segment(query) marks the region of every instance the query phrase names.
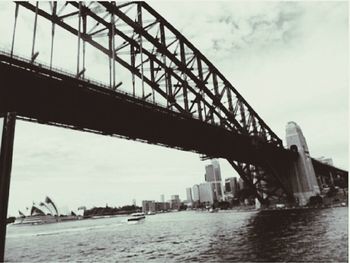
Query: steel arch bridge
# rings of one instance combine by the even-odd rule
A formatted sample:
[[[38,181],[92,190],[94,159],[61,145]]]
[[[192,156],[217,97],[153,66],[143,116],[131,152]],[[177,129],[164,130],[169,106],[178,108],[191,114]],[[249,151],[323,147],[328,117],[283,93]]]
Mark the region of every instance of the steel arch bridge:
[[[133,139],[199,153],[209,158],[219,157],[227,159],[262,204],[268,204],[271,199],[291,200],[293,196],[287,181],[289,164],[298,154],[283,148],[282,141],[253,109],[237,90],[209,60],[184,36],[164,18],[145,2],[127,2],[118,4],[113,2],[15,2],[15,20],[10,53],[0,53],[0,71],[4,74],[6,83],[0,91],[0,112],[15,111],[19,118],[53,125]],[[54,66],[55,50],[55,37],[57,30],[64,30],[76,38],[76,72],[71,74],[57,70]],[[29,10],[34,17],[31,55],[28,60],[16,56],[17,19],[20,9]],[[97,51],[108,60],[108,84],[95,83],[88,78],[88,48]],[[39,19],[51,23],[51,37],[43,40],[50,43],[50,58],[46,65],[38,62],[40,51],[35,49],[38,43],[37,31],[40,26]],[[119,66],[123,67],[129,74],[128,80],[121,82],[117,79]],[[121,92],[122,86],[127,86],[127,92]]]

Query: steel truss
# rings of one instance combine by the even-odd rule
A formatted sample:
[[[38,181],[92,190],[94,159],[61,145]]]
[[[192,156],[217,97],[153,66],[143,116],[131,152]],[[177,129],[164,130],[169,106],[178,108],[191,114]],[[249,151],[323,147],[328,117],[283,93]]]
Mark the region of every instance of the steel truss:
[[[58,26],[71,33],[77,37],[77,64],[76,77],[84,79],[87,69],[85,63],[86,43],[105,54],[109,59],[109,80],[111,89],[115,90],[123,83],[116,83],[116,77],[115,62],[127,69],[131,74],[133,95],[141,89],[142,99],[156,103],[161,99],[166,100],[166,107],[187,117],[192,117],[213,125],[217,125],[231,132],[246,135],[277,147],[283,148],[282,141],[268,126],[236,89],[204,55],[165,19],[146,3],[133,1],[119,4],[115,2],[50,2],[50,9],[39,2],[35,4],[28,2],[16,2],[16,14],[12,47],[15,40],[15,29],[19,5],[32,11],[35,15],[32,51],[32,62],[36,59],[39,53],[35,51],[35,35],[37,24],[37,17],[40,16],[52,22],[50,67],[52,66],[55,29]],[[232,160],[228,160],[245,182],[256,191],[256,197],[264,204],[269,196],[285,195],[286,191],[273,164],[266,162],[266,166],[260,167],[242,163]],[[267,188],[262,186],[267,183],[275,185]],[[136,77],[141,81],[141,85],[136,85]],[[76,19],[78,23],[70,23],[71,18]]]

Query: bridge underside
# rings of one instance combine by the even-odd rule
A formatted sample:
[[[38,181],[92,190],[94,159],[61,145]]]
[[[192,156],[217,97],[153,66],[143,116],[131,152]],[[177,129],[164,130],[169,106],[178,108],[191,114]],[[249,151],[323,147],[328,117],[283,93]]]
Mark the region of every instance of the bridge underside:
[[[67,127],[75,129],[110,135],[120,136],[155,144],[162,145],[183,150],[197,152],[212,157],[225,158],[258,165],[262,161],[259,156],[271,156],[271,159],[283,162],[289,158],[290,153],[263,142],[258,144],[250,137],[233,133],[223,129],[219,126],[209,124],[184,115],[130,96],[122,93],[117,92],[59,73],[46,70],[32,64],[2,56],[0,60],[0,72],[2,79],[0,90],[0,112],[14,111],[19,116],[35,122]]]

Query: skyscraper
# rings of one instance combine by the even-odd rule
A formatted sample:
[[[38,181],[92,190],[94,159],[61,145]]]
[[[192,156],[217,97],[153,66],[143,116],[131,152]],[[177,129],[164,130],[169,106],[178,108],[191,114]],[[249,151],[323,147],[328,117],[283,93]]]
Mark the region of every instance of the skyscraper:
[[[146,213],[149,212],[154,212],[156,211],[155,202],[154,200],[143,200],[142,203],[142,212]]]
[[[215,181],[220,181],[222,180],[221,175],[221,171],[219,161],[217,159],[213,159],[212,162],[213,168],[214,166]]]
[[[192,189],[192,196],[193,202],[199,202],[200,200],[200,198],[199,185],[197,184],[193,186]]]
[[[205,180],[206,182],[221,181],[221,173],[220,166],[219,162],[215,159],[213,159],[211,164],[205,166],[206,171],[205,176]]]
[[[212,185],[213,192],[213,196],[214,200],[218,201],[223,200],[223,187],[221,179],[221,173],[220,166],[218,160],[214,159],[213,159],[211,164],[207,165],[206,166],[205,180],[206,182],[210,182]]]
[[[192,195],[192,191],[191,188],[186,188],[186,192],[187,200],[188,203],[192,203],[193,201]]]
[[[160,196],[160,200],[163,204],[165,201],[164,194],[161,194]]]
[[[200,203],[213,204],[215,200],[214,197],[213,185],[212,182],[205,182],[207,183],[202,183],[199,185],[199,189]]]
[[[171,209],[175,210],[179,210],[181,205],[181,201],[180,200],[179,195],[171,195],[170,205]]]

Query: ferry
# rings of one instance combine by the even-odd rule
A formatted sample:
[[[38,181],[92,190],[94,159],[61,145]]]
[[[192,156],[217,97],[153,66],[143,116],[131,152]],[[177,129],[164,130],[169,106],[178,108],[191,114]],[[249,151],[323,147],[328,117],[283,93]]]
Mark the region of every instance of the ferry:
[[[131,214],[129,218],[128,217],[127,221],[137,221],[145,219],[145,214],[143,213],[134,213],[132,214]]]
[[[148,211],[147,214],[148,215],[156,215],[156,213],[152,211]]]

